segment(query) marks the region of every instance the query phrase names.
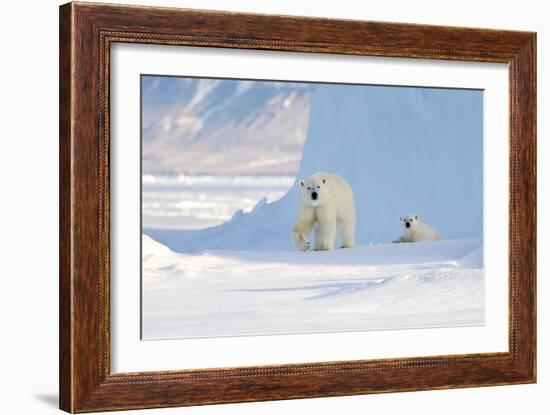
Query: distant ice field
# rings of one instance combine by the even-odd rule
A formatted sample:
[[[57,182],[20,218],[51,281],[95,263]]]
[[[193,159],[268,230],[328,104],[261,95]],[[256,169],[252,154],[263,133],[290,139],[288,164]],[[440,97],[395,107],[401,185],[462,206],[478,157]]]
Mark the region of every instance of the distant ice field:
[[[276,201],[284,195],[294,183],[295,178],[290,176],[229,176],[197,175],[142,175],[142,214],[143,228],[192,230],[206,228],[218,225],[229,220],[237,211],[241,210],[245,213],[249,212],[261,199],[265,198],[270,202]]]

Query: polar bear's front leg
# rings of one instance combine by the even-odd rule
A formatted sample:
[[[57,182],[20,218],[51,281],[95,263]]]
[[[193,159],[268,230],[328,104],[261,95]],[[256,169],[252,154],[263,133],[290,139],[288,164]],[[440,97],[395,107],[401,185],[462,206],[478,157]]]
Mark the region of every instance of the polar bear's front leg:
[[[400,238],[391,242],[393,243],[406,243],[413,242],[412,238],[411,237],[406,235],[403,235],[399,237]]]
[[[320,231],[319,226],[314,226],[314,232],[313,236],[314,240],[314,250],[318,250],[320,249],[319,246],[320,240],[319,233]]]
[[[317,250],[332,250],[335,244],[337,225],[335,212],[328,206],[318,207],[316,212],[317,218],[317,225],[318,227],[316,235],[315,248]]]
[[[310,243],[306,236],[303,234],[294,233],[294,237],[293,238],[296,249],[303,251],[307,251],[310,247]]]
[[[313,209],[303,208],[297,218],[293,231],[293,240],[294,246],[298,249],[302,251],[307,251],[310,247],[310,243],[308,237],[314,225],[314,214]]]
[[[334,244],[336,236],[336,221],[331,221],[320,226],[316,236],[315,247],[316,250],[331,250],[334,248]]]

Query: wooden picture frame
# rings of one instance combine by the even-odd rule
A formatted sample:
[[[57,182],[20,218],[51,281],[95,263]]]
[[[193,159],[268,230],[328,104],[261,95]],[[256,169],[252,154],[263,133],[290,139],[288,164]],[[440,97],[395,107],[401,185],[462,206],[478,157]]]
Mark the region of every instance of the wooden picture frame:
[[[69,412],[83,412],[329,396],[527,383],[536,381],[536,33],[342,20],[98,4],[70,3],[60,7],[60,408]],[[509,67],[510,178],[509,287],[509,352],[340,362],[313,362],[273,366],[135,373],[110,373],[110,287],[109,92],[110,46],[117,42],[340,54],[507,63]]]

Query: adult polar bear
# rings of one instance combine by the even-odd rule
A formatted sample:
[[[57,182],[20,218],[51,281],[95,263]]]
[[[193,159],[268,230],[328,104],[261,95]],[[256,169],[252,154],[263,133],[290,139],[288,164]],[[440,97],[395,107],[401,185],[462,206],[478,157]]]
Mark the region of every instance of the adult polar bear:
[[[312,229],[315,233],[314,250],[333,250],[337,232],[339,232],[342,249],[355,246],[355,236],[356,218],[354,198],[352,188],[346,180],[338,175],[322,172],[317,172],[305,180],[300,181],[301,191],[299,207],[299,211],[293,231],[293,242],[297,249],[304,251],[310,249],[309,235]]]

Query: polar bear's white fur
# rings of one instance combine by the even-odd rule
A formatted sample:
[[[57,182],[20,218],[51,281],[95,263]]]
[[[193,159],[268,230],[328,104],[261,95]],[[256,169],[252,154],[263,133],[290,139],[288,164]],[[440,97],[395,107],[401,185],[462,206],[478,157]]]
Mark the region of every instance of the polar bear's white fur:
[[[441,234],[437,230],[430,226],[421,222],[418,215],[408,215],[400,218],[401,223],[403,227],[403,233],[401,237],[393,242],[395,243],[408,242],[433,241],[442,239]]]
[[[313,230],[315,234],[314,250],[333,250],[337,233],[339,232],[342,248],[354,247],[355,243],[355,233],[356,219],[354,198],[352,188],[346,180],[338,175],[322,172],[318,172],[307,179],[300,181],[301,192],[299,206],[299,211],[293,231],[293,241],[296,248],[303,251],[310,249],[309,235]]]

